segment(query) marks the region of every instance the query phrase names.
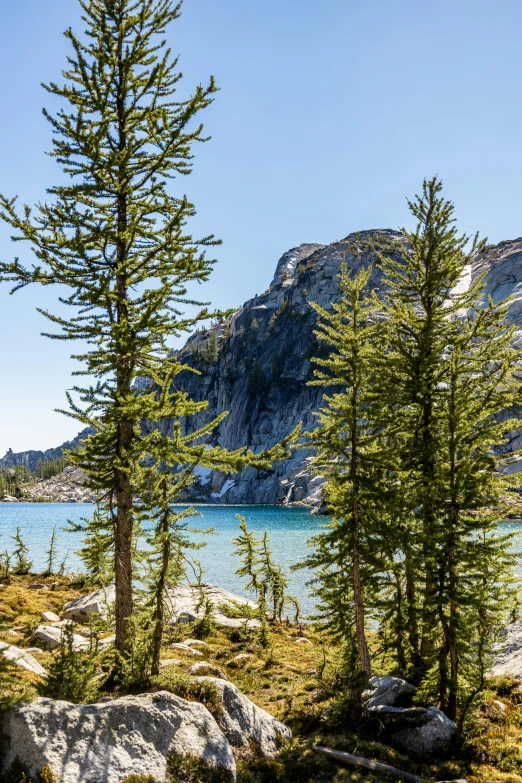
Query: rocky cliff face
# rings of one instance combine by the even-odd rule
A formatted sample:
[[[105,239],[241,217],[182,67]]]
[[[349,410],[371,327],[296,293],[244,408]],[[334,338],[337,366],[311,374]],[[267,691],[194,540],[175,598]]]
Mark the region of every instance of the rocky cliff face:
[[[194,334],[181,352],[182,358],[202,374],[183,373],[179,381],[194,399],[209,401],[208,409],[190,422],[191,429],[201,426],[223,411],[230,411],[216,433],[214,441],[232,450],[246,445],[256,451],[272,446],[290,432],[300,421],[305,431],[316,427],[315,413],[321,406],[321,389],[307,385],[312,377],[311,358],[321,351],[314,334],[316,316],[310,305],[311,300],[328,309],[339,295],[337,279],[343,260],[354,270],[374,264],[370,286],[380,289],[380,273],[376,267],[377,251],[397,254],[405,239],[396,231],[381,229],[354,234],[332,245],[304,244],[285,253],[279,261],[270,287],[262,294],[248,301],[233,317],[228,326]],[[309,473],[311,450],[298,449],[292,458],[260,473],[251,468],[238,475],[226,475],[216,472],[201,475],[195,490],[197,499],[219,503],[290,503],[299,501],[320,505],[322,479]]]
[[[285,253],[277,264],[274,278],[267,291],[245,303],[228,324],[194,334],[180,352],[183,360],[202,374],[184,372],[178,380],[195,400],[209,400],[208,409],[184,425],[192,431],[224,411],[230,412],[216,432],[213,441],[231,449],[247,446],[256,451],[269,447],[279,441],[301,421],[304,431],[316,427],[314,413],[321,407],[321,389],[307,385],[312,376],[311,358],[319,354],[321,349],[313,333],[316,317],[310,302],[329,308],[339,295],[337,280],[343,261],[354,271],[372,265],[370,286],[379,292],[382,287],[376,252],[394,256],[406,243],[401,233],[388,229],[357,232],[330,245],[304,244]],[[236,476],[200,471],[199,480],[190,499],[218,503],[280,503],[303,502],[320,505],[322,480],[308,472],[311,455],[310,450],[300,449],[289,460],[261,473],[249,468]],[[510,295],[514,297],[509,312],[509,319],[522,327],[522,237],[491,246],[474,260],[461,283],[466,286],[480,275],[485,275],[485,294],[497,301]],[[50,452],[27,452],[19,456],[10,452],[0,461],[2,465],[28,464],[43,456],[52,457]],[[514,433],[509,448],[522,448],[522,434]],[[510,467],[510,473],[522,468],[522,462]],[[56,456],[61,456],[61,447],[51,452]]]
[[[230,412],[215,435],[215,442],[232,449],[245,445],[259,451],[276,443],[301,422],[305,431],[316,427],[314,412],[321,407],[322,395],[320,388],[307,386],[312,374],[311,360],[321,349],[314,335],[316,316],[309,303],[316,302],[327,309],[339,296],[337,280],[343,260],[353,271],[372,266],[370,286],[378,292],[382,287],[380,271],[377,267],[377,251],[392,256],[399,253],[406,241],[400,233],[388,228],[355,233],[331,245],[304,244],[285,253],[278,262],[274,278],[268,290],[247,302],[233,317],[228,327],[201,332],[191,337],[181,353],[186,362],[201,371],[200,377],[186,372],[181,380],[186,390],[197,400],[209,399],[208,409],[189,424],[193,430],[223,411]],[[249,468],[239,475],[225,475],[215,472],[201,475],[196,490],[196,499],[219,503],[288,503],[301,501],[316,506],[320,505],[322,479],[309,473],[311,451],[301,448],[289,460],[261,473]],[[485,275],[485,296],[491,295],[495,301],[513,295],[509,319],[522,326],[522,242],[521,238],[491,246],[475,259],[461,283],[464,287],[481,275]],[[522,448],[522,435],[514,433],[509,449]],[[521,464],[510,467],[510,473],[522,468]]]

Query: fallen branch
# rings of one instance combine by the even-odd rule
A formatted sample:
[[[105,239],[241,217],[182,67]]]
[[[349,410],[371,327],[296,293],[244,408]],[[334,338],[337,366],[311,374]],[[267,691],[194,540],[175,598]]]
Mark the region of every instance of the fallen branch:
[[[314,750],[322,754],[335,761],[349,766],[360,767],[371,770],[377,773],[395,776],[406,783],[423,783],[421,778],[388,765],[353,755],[345,752],[333,750],[322,746],[314,746]]]

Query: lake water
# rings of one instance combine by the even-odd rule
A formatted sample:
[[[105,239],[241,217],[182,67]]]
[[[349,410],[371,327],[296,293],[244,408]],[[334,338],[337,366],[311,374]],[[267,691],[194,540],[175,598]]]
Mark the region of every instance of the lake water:
[[[197,507],[203,517],[195,517],[188,521],[196,528],[214,527],[216,535],[207,536],[194,535],[194,540],[207,542],[206,547],[193,553],[205,569],[204,580],[218,585],[239,594],[244,594],[242,579],[234,573],[239,566],[239,562],[233,551],[232,539],[237,536],[239,522],[235,514],[241,513],[246,519],[247,526],[259,536],[267,529],[275,559],[288,572],[293,564],[305,558],[309,550],[307,543],[327,520],[323,517],[314,516],[306,508],[271,506],[226,506],[210,505]],[[67,554],[67,571],[77,571],[82,569],[81,559],[75,554],[81,544],[81,535],[61,530],[69,520],[78,521],[91,515],[95,507],[87,504],[58,504],[0,503],[0,551],[12,550],[13,542],[11,538],[19,525],[24,540],[29,549],[34,571],[44,570],[53,526],[57,527],[57,538],[58,562]],[[305,612],[313,611],[314,602],[305,583],[310,579],[310,573],[299,571],[289,574],[290,592],[298,596]]]
[[[239,594],[244,594],[243,581],[234,573],[240,564],[233,552],[232,539],[238,535],[238,512],[246,518],[247,526],[259,536],[267,529],[275,559],[288,573],[291,566],[305,558],[310,550],[306,543],[329,520],[311,514],[306,508],[271,506],[230,506],[210,505],[197,507],[202,517],[194,517],[191,521],[194,527],[201,528],[214,527],[217,534],[209,536],[193,536],[196,541],[207,541],[206,547],[194,553],[205,569],[204,580],[218,585]],[[44,570],[53,526],[57,528],[58,561],[67,554],[68,571],[82,570],[81,560],[75,553],[81,544],[81,535],[62,530],[69,520],[76,521],[90,516],[95,507],[87,504],[60,504],[0,503],[0,551],[12,550],[13,542],[11,538],[19,525],[24,540],[28,547],[35,571]],[[313,611],[314,601],[307,586],[311,573],[304,571],[289,573],[290,592],[298,596],[305,614]],[[516,532],[520,534],[515,542],[515,549],[522,553],[522,521],[508,520],[500,525],[501,533]]]

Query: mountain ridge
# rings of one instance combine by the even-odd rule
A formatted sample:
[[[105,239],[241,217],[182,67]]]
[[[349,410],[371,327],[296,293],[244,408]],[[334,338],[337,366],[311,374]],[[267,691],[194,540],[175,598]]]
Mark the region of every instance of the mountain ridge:
[[[184,370],[176,381],[197,401],[208,400],[208,409],[182,422],[183,434],[189,434],[224,411],[230,412],[209,441],[231,449],[247,446],[256,451],[272,446],[302,422],[303,430],[312,430],[316,424],[313,413],[321,408],[322,390],[307,384],[312,377],[311,359],[322,350],[314,335],[316,315],[309,303],[313,301],[327,309],[339,296],[337,278],[343,262],[354,272],[363,267],[371,267],[370,288],[383,295],[381,275],[378,265],[378,253],[397,257],[407,247],[406,238],[398,231],[383,228],[356,232],[332,244],[304,243],[285,252],[277,263],[273,279],[266,291],[248,300],[228,321],[192,334],[178,354],[184,362],[200,374]],[[260,473],[251,468],[234,475],[200,470],[197,481],[187,500],[216,503],[305,503],[320,507],[322,479],[308,472],[313,451],[299,448],[288,460]],[[489,246],[473,260],[466,277],[469,281],[485,274],[485,296],[491,295],[496,301],[512,294],[508,319],[522,328],[522,237]],[[88,434],[84,430],[73,441],[45,452],[8,452],[0,463],[4,467],[35,462],[42,457],[54,458]],[[508,450],[522,448],[522,436],[517,432],[512,434]],[[171,431],[172,421],[162,424],[162,431]],[[150,430],[152,424],[144,423],[145,430]]]

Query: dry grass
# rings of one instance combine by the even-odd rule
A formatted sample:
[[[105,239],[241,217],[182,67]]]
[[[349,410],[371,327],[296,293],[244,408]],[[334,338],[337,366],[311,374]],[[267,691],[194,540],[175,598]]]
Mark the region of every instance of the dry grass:
[[[238,783],[343,783],[347,781],[386,782],[386,778],[365,772],[337,767],[312,750],[313,744],[322,744],[377,760],[417,774],[427,783],[461,777],[472,783],[522,783],[522,690],[503,682],[493,682],[474,714],[465,740],[453,758],[428,764],[408,756],[379,741],[379,737],[352,725],[338,713],[326,711],[335,703],[334,695],[327,685],[336,657],[336,650],[327,644],[315,628],[310,626],[301,629],[312,645],[297,643],[298,630],[284,624],[270,632],[270,645],[264,649],[256,642],[256,633],[226,629],[215,629],[205,640],[209,648],[198,648],[200,656],[169,648],[168,644],[193,637],[195,629],[190,625],[178,625],[171,630],[161,657],[178,659],[181,663],[161,669],[160,687],[187,688],[189,668],[193,663],[207,661],[220,667],[230,680],[257,704],[292,727],[295,737],[275,760],[259,758],[254,749],[238,752]],[[24,648],[32,645],[29,632],[39,622],[40,612],[50,610],[59,613],[65,603],[85,591],[74,588],[66,579],[58,579],[55,590],[31,591],[28,586],[35,581],[50,581],[32,577],[18,577],[0,592],[0,639]],[[0,693],[5,700],[35,696],[35,677],[22,669],[0,666]],[[50,663],[52,652],[41,652],[34,655],[45,666]],[[14,626],[23,626],[25,631],[13,637],[8,630]],[[250,657],[237,664],[232,660],[238,655],[247,653]],[[186,691],[186,698],[198,698],[198,693]],[[494,700],[501,700],[506,706],[505,712]]]

